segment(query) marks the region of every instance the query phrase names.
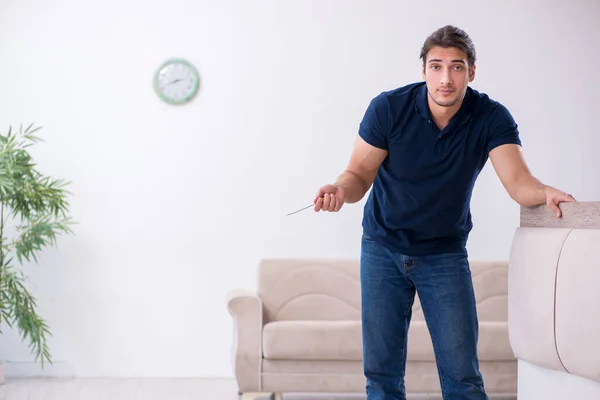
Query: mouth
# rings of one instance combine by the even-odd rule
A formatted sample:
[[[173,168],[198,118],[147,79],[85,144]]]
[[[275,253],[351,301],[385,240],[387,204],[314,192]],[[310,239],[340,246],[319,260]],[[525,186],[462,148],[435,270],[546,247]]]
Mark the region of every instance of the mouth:
[[[446,95],[448,95],[454,92],[454,90],[450,89],[440,89],[438,90],[441,94]]]

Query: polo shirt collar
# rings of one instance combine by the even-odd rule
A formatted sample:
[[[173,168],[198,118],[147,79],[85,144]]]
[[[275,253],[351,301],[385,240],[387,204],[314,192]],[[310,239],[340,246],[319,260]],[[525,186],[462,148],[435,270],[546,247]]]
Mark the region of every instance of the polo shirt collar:
[[[456,120],[462,124],[470,119],[474,106],[474,97],[473,90],[469,87],[467,87],[466,93],[460,108],[452,119],[452,121]],[[415,106],[421,118],[428,120],[431,120],[431,115],[428,104],[428,95],[427,86],[424,82],[416,97]]]

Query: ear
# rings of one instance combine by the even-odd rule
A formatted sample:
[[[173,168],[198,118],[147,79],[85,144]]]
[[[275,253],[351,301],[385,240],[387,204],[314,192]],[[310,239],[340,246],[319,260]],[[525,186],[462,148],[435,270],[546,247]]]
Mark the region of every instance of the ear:
[[[426,80],[425,68],[425,64],[423,61],[422,68],[422,79],[425,80]]]
[[[476,69],[476,65],[473,65],[470,70],[469,73],[469,82],[472,82],[474,80],[475,76]]]

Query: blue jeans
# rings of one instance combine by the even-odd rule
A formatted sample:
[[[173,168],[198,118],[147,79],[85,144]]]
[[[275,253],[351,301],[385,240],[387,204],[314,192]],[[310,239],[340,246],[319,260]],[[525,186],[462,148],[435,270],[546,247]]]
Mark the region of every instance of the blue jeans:
[[[364,372],[367,382],[366,391],[368,400],[406,400],[406,394],[404,381],[408,341],[407,336],[415,293],[418,293],[433,345],[442,393],[444,400],[488,400],[484,387],[477,354],[478,322],[472,281],[467,252],[412,257],[392,252],[364,235],[362,239],[361,260],[362,322]]]

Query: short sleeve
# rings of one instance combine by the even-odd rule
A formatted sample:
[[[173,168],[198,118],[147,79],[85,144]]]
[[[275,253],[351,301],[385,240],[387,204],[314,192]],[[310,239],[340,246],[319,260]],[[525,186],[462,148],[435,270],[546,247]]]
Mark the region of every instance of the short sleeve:
[[[389,106],[384,92],[373,99],[370,103],[359,126],[359,134],[362,139],[373,146],[386,150],[388,149],[388,141],[390,125]]]
[[[489,133],[486,150],[488,154],[495,148],[501,145],[508,144],[516,144],[520,146],[522,145],[519,134],[518,126],[513,117],[506,107],[500,104],[499,103],[492,115],[490,120]]]

